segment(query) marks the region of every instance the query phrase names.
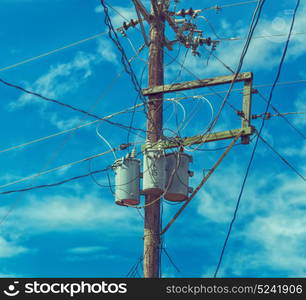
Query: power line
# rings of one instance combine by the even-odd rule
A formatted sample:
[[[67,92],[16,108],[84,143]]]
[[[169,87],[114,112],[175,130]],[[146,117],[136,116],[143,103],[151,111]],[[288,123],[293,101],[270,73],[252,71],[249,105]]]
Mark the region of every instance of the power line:
[[[19,66],[27,63],[32,62],[39,59],[50,55],[77,45],[84,43],[102,36],[107,34],[107,32],[102,32],[83,39],[64,46],[47,52],[19,62],[5,67],[0,68],[0,72],[8,70]]]
[[[144,104],[140,103],[142,104],[137,104],[136,106],[130,107],[126,109],[109,115],[104,117],[100,120],[90,121],[92,122],[87,122],[78,126],[65,130],[56,133],[43,137],[36,139],[17,145],[0,150],[0,153],[8,152],[14,150],[33,144],[50,139],[51,138],[56,137],[63,134],[78,130],[79,129],[90,126],[99,122],[102,120],[108,119],[121,114],[127,113],[131,110],[138,107],[142,106]]]
[[[269,143],[256,131],[257,136],[273,151],[283,162],[299,176],[302,180],[306,182],[306,178],[295,168],[297,167],[295,167],[285,158]]]
[[[61,185],[66,183],[84,178],[92,175],[108,171],[111,168],[109,167],[104,169],[93,171],[89,173],[72,177],[72,178],[67,179],[54,183],[41,185],[30,187],[14,190],[12,190],[0,192],[0,195],[5,195],[15,193],[25,192],[38,189],[45,188],[53,187]]]
[[[54,49],[36,56],[26,59],[14,64],[0,68],[0,72],[12,69],[19,66],[32,62],[39,59],[50,55],[61,51],[81,44],[90,41],[107,34],[107,32],[102,32],[97,34],[96,34],[83,39],[64,46],[59,48]],[[270,37],[279,37],[286,36],[286,34],[273,34],[271,35],[256,36],[252,38],[255,39],[260,39]],[[230,38],[221,38],[222,41],[232,41],[246,39],[246,37],[234,37]],[[296,32],[291,34],[294,35],[306,35],[306,32]],[[258,1],[254,1],[254,3],[256,2]]]
[[[253,1],[248,1],[232,3],[228,4],[221,5],[217,5],[209,7],[202,9],[202,11],[207,10],[218,10],[216,11],[223,9],[223,8],[227,8],[231,7],[240,6],[253,3],[257,3],[260,1],[256,0],[251,0]]]
[[[306,111],[301,111],[303,112],[292,112],[278,113],[270,116],[273,117],[281,116],[292,115],[297,115],[306,114]]]
[[[291,115],[302,115],[306,114],[306,111],[303,111],[299,112],[282,112],[284,113],[278,112],[274,114],[269,113],[269,112],[265,114],[265,113],[254,115],[252,115],[252,119],[265,118],[266,120],[270,120],[273,117],[279,117]]]
[[[105,2],[105,0],[100,0],[100,2],[103,8],[105,16],[104,21],[105,24],[108,28],[108,33],[109,37],[114,43],[121,54],[121,62],[126,72],[130,77],[134,87],[139,96],[142,100],[145,105],[146,102],[146,100],[142,93],[142,90],[134,71],[128,59],[124,49],[119,40],[117,33],[112,24],[110,17],[108,13],[108,8]]]
[[[3,153],[18,149],[24,147],[43,141],[56,137],[63,134],[78,130],[79,129],[90,126],[99,122],[105,119],[109,119],[115,116],[122,114],[127,113],[132,110],[134,110],[144,105],[142,104],[144,103],[140,103],[133,106],[129,107],[121,111],[113,113],[98,120],[87,122],[78,126],[65,130],[46,136],[39,138],[17,145],[16,145],[0,150],[0,154]],[[176,101],[173,98],[169,99],[165,99],[165,101],[169,101],[171,102]],[[180,100],[183,100],[183,97],[178,99]],[[187,97],[185,98],[189,98],[191,97]]]
[[[172,258],[168,252],[165,247],[162,247],[162,249],[166,255],[169,261],[178,273],[179,273],[181,272],[177,265],[175,263]]]
[[[271,104],[272,109],[278,114],[275,116],[279,116],[283,118],[291,128],[292,128],[304,139],[306,139],[306,135],[302,132],[290,121],[286,118],[285,113],[280,113],[276,107]],[[258,93],[258,94],[262,100],[263,99],[267,104],[268,100],[268,99],[259,92]],[[294,114],[295,113],[287,113],[288,114]],[[300,112],[296,112],[295,114],[297,114]],[[262,115],[265,116],[265,114]]]
[[[253,39],[260,39],[272,37],[281,37],[288,36],[285,34],[272,34],[268,35],[254,36]],[[230,41],[243,40],[247,38],[245,37],[233,37],[231,38],[220,38],[221,41]],[[292,36],[302,35],[306,35],[306,32],[296,32],[291,34],[293,35]]]
[[[224,243],[219,259],[214,275],[214,279],[217,275],[223,259],[224,254],[234,223],[236,219],[241,199],[244,189],[250,170],[255,154],[260,136],[264,127],[265,119],[263,119],[260,129],[258,133],[252,153],[249,161],[243,181],[241,189],[239,194],[234,212]],[[292,21],[290,27],[288,36],[283,52],[279,65],[274,83],[271,89],[270,93],[266,107],[265,114],[268,110],[272,99],[274,90],[277,82],[280,76],[282,68],[286,55],[290,40],[291,34],[295,21],[297,11],[300,4],[300,0],[297,0],[296,6],[293,14]]]
[[[27,180],[42,176],[58,170],[70,167],[86,161],[88,161],[102,156],[117,150],[122,150],[119,148],[115,148],[98,154],[93,155],[89,157],[84,158],[80,160],[68,163],[51,169],[44,171],[28,176],[22,178],[2,185],[1,184],[0,188],[4,188],[21,182],[27,181]]]
[[[306,83],[306,79],[303,79],[299,80],[289,81],[279,82],[275,85],[277,86],[281,86],[297,84],[301,84]],[[262,84],[258,84],[253,86],[254,89],[253,92],[254,93],[255,88],[265,88],[270,87],[274,84],[272,83],[264,83]],[[211,93],[200,94],[202,95],[200,96],[209,96],[217,94],[223,94],[227,92],[229,90],[224,90],[222,91],[215,91]],[[181,99],[182,100],[190,98],[190,96],[186,96],[184,97],[178,97],[170,98],[166,98],[164,99],[169,101]],[[243,88],[235,88],[237,89],[232,89],[232,92],[243,92]],[[195,78],[200,79],[196,77],[194,74]],[[193,74],[191,73],[190,73],[191,75]]]
[[[37,97],[46,101],[54,103],[70,109],[81,113],[99,120],[104,121],[112,125],[125,129],[145,132],[147,131],[139,128],[135,128],[121,124],[122,123],[113,122],[102,118],[97,115],[71,105],[60,101],[55,99],[52,99],[41,94],[36,92],[31,91],[15,84],[13,84],[4,80],[0,78],[0,82],[7,86],[20,90],[25,93]]]

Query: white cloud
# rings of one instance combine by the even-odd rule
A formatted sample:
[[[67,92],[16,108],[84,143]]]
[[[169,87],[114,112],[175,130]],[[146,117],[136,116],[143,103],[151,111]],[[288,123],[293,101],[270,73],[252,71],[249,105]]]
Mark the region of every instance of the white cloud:
[[[104,250],[108,249],[106,247],[98,246],[85,246],[83,247],[77,247],[69,249],[68,248],[68,252],[75,254],[90,254],[100,252],[106,251]]]
[[[57,98],[64,95],[68,92],[77,88],[78,88],[82,81],[88,77],[92,74],[91,68],[96,58],[93,54],[87,54],[83,52],[78,52],[77,54],[71,62],[59,64],[55,66],[51,66],[48,72],[40,77],[32,84],[28,84],[27,88],[43,95],[50,98]],[[23,94],[18,100],[10,103],[10,108],[13,109],[19,108],[29,104],[36,104],[43,105],[44,109],[48,103],[40,99],[29,94]]]
[[[65,130],[73,128],[78,126],[83,123],[83,122],[82,118],[78,117],[74,117],[66,120],[60,118],[57,113],[54,113],[50,114],[49,118],[48,118],[51,124],[55,126],[60,130]]]
[[[109,231],[120,232],[123,228],[126,230],[135,230],[133,224],[137,223],[139,218],[133,209],[129,209],[115,205],[113,201],[105,199],[102,194],[90,193],[91,194],[73,196],[61,195],[48,196],[41,198],[33,196],[28,197],[25,201],[24,207],[17,208],[14,212],[14,218],[6,220],[6,227],[11,229],[11,232],[18,232],[26,230],[28,235],[54,231],[62,231],[64,232],[72,230],[100,230],[106,227]]]
[[[10,257],[18,255],[30,250],[22,246],[24,236],[31,238],[32,236],[44,234],[52,232],[71,232],[75,231],[106,232],[105,238],[113,237],[122,234],[123,230],[127,234],[141,230],[143,226],[139,226],[142,221],[134,209],[117,206],[112,199],[108,200],[104,198],[102,193],[95,192],[84,194],[84,190],[77,192],[75,196],[71,195],[59,195],[40,197],[30,196],[23,199],[23,205],[15,208],[13,214],[5,220],[5,225],[2,230],[5,237],[0,237],[0,257]],[[84,255],[88,254],[92,255],[92,259],[98,259],[102,256],[112,260],[115,256],[110,253],[104,253],[108,249],[103,246],[79,246],[67,250],[68,255],[64,260],[83,260]],[[8,210],[7,205],[0,207],[0,215],[4,215]]]
[[[114,10],[110,8],[109,9],[110,16],[112,23],[115,28],[121,27],[122,26],[124,21],[130,20],[133,19],[137,19],[137,15],[134,7],[133,5],[128,7],[118,6],[113,6]],[[104,11],[102,6],[100,5],[99,5],[95,8],[95,12],[98,13],[103,13]]]
[[[247,238],[254,240],[263,247],[262,253],[265,258],[262,262],[263,266],[275,268],[275,269],[289,271],[292,277],[293,276],[301,277],[306,275],[306,258],[303,249],[305,249],[306,239],[306,227],[305,212],[297,209],[291,208],[289,215],[287,210],[280,212],[276,211],[267,216],[254,218],[256,219],[250,224],[246,231]]]
[[[24,83],[25,87],[30,90],[43,95],[43,96],[61,101],[66,94],[76,91],[89,77],[93,75],[94,70],[94,66],[101,63],[102,61],[118,65],[117,55],[111,42],[104,38],[97,39],[97,47],[95,53],[78,52],[72,60],[66,63],[61,63],[50,67],[47,73],[43,74],[32,83]],[[42,118],[48,119],[52,125],[56,126],[58,129],[63,130],[79,125],[82,119],[78,116],[65,120],[61,119],[57,113],[47,113],[47,109],[49,104],[51,103],[29,94],[24,94],[15,101],[9,104],[9,108],[13,110],[21,108],[27,105],[35,105],[39,107],[39,111]]]
[[[23,276],[15,274],[7,273],[0,273],[0,278],[19,278],[23,277]]]
[[[284,148],[282,149],[282,153],[287,156],[294,156],[305,157],[306,155],[306,142],[303,142],[305,143],[298,148],[296,147],[290,147]]]
[[[212,221],[219,223],[228,223],[231,219],[236,203],[237,197],[239,193],[242,182],[242,175],[245,170],[245,167],[231,164],[225,168],[221,166],[219,168],[211,177],[208,183],[200,192],[198,197],[199,201],[198,210],[199,214]],[[260,188],[264,183],[258,180],[255,187],[252,178],[249,178],[248,185],[248,198],[256,199],[256,188]],[[250,205],[247,209],[251,209]]]
[[[305,193],[305,183],[299,177],[292,173],[274,173],[271,168],[271,173],[260,176],[254,172],[249,176],[238,214],[239,224],[246,224],[238,230],[232,232],[232,239],[238,238],[248,245],[238,253],[231,251],[225,258],[219,276],[226,276],[226,270],[230,269],[238,276],[245,276],[246,272],[250,271],[256,276],[269,276],[269,272],[262,274],[254,273],[260,270],[275,270],[281,276],[288,274],[292,277],[302,277],[306,275],[306,258],[303,250],[306,244]],[[217,174],[213,175],[198,197],[198,213],[206,219],[221,225],[229,222],[232,218],[237,199],[242,182],[240,172],[245,172],[239,166],[232,164],[220,169]],[[291,151],[299,151],[300,159],[299,169],[305,171],[305,159],[306,152],[301,153],[301,149],[297,147]],[[235,264],[235,271],[230,267]],[[208,277],[212,274],[203,274]],[[257,252],[252,252],[255,247]]]
[[[295,102],[295,107],[297,112],[306,112],[306,90],[305,90],[300,93],[299,94],[298,98]],[[298,115],[294,117],[294,123],[298,126],[305,127],[306,125],[306,119],[305,115]]]
[[[29,250],[21,246],[19,246],[12,242],[10,242],[6,240],[2,237],[0,235],[0,257],[2,258],[6,258],[15,256],[23,253]]]
[[[103,9],[102,5],[98,5],[95,9],[94,11],[97,13],[103,13]]]
[[[98,41],[98,45],[97,49],[98,55],[100,55],[103,60],[114,64],[117,65],[119,64],[118,59],[113,47],[112,42],[106,39],[99,39]]]

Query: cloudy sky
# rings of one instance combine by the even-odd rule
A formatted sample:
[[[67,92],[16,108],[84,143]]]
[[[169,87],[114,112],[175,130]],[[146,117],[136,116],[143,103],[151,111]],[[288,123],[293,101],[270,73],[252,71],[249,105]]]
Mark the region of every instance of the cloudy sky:
[[[143,250],[143,210],[115,206],[108,179],[113,183],[114,174],[109,171],[54,187],[7,195],[0,194],[0,276],[6,277],[125,277],[139,260]],[[0,78],[102,117],[124,111],[110,120],[129,126],[133,113],[124,110],[140,102],[128,76],[123,70],[120,53],[105,33],[104,15],[99,0],[40,1],[36,0],[0,0],[0,15],[1,21]],[[114,147],[127,142],[136,143],[138,152],[144,140],[145,114],[141,108],[134,113],[133,127],[141,130],[128,132],[123,128],[104,122],[90,124],[96,119],[73,110],[38,98],[0,84],[1,105],[0,192],[53,183],[108,167],[115,159],[113,153],[25,180],[21,179],[107,151],[109,143]],[[242,198],[238,213],[219,273],[223,277],[306,277],[306,189],[305,182],[260,140]],[[177,221],[163,237],[164,246],[176,267],[163,252],[162,271],[164,277],[213,277],[254,144],[254,138],[251,144],[235,147]],[[201,57],[195,57],[177,44],[172,51],[165,50],[165,75],[167,83],[226,75],[230,74],[228,67],[236,70],[256,2],[240,6],[225,8],[219,12],[208,10],[195,21],[206,37],[223,38],[213,55],[209,57],[209,49],[200,48]],[[254,72],[254,84],[263,96],[267,97],[278,68],[296,0],[267,0],[241,70]],[[273,94],[272,105],[280,112],[306,112],[306,80],[305,66],[306,54],[305,31],[306,2],[301,1],[287,55],[280,78],[280,83]],[[170,94],[166,97],[188,96],[179,104],[164,102],[164,136],[188,136],[202,133],[207,127],[212,115],[216,113],[222,100],[207,88],[186,93]],[[306,176],[306,119],[304,114],[287,115],[292,127],[283,118],[274,117],[266,121],[262,135],[301,175]],[[204,174],[215,162],[229,140],[204,145],[195,151],[187,149],[194,159],[191,169],[196,173],[189,184],[195,188]],[[136,17],[130,1],[108,0],[115,10],[109,10],[115,28],[120,27],[125,19]],[[132,58],[144,42],[140,30],[130,29],[127,36],[120,39],[128,58]],[[214,130],[228,130],[240,127],[240,119],[230,107],[226,106]],[[143,88],[147,87],[147,62],[148,52],[146,47],[138,57],[133,59],[132,66]],[[218,1],[188,1],[188,7],[181,0],[177,8],[203,8],[236,2],[228,0]],[[163,224],[170,220],[180,206],[163,201]],[[235,107],[241,108],[241,84],[237,84],[228,101]],[[265,101],[257,95],[253,95],[253,114],[264,113]],[[14,147],[54,134],[57,135],[22,147]],[[78,41],[84,41],[58,51],[52,51]],[[116,152],[116,157],[125,156],[127,151]],[[260,118],[252,124],[259,129],[261,122]],[[173,33],[167,29],[167,39],[173,39]],[[45,53],[49,55],[19,64]],[[214,90],[223,91],[229,86],[221,86]],[[206,95],[205,98],[193,99],[194,95]],[[79,130],[68,130],[83,125]],[[185,64],[183,70],[178,62]],[[97,129],[104,140],[97,135]]]

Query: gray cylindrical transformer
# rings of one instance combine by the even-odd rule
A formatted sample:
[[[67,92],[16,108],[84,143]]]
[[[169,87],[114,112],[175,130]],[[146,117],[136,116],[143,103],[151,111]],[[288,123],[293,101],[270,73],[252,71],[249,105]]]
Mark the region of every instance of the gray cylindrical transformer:
[[[145,151],[144,156],[143,182],[143,194],[150,194],[159,195],[163,193],[165,184],[166,176],[166,166],[165,155],[163,150],[156,150],[150,149]]]
[[[117,160],[112,167],[115,173],[115,200],[116,204],[124,206],[125,205],[137,205],[141,202],[139,201],[140,189],[140,160],[130,157],[128,158],[122,158]]]
[[[189,170],[189,163],[192,162],[192,158],[190,155],[180,152],[172,153],[166,155],[166,173],[167,181],[165,189],[166,189],[165,193],[164,198],[170,201],[180,202],[185,200],[188,198],[188,194],[190,190],[189,185],[189,178],[191,173]]]

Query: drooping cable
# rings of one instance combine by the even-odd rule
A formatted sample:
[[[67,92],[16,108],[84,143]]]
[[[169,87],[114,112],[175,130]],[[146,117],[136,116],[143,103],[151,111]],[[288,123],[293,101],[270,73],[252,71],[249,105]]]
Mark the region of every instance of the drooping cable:
[[[240,190],[232,220],[231,220],[227,234],[224,242],[218,262],[216,269],[214,273],[214,278],[217,277],[224,255],[225,251],[232,229],[237,216],[238,210],[240,205],[241,199],[246,183],[250,170],[255,154],[260,136],[264,127],[265,123],[265,119],[263,119],[253,149],[244,177],[241,189]],[[296,14],[300,4],[300,0],[297,0],[290,27],[287,39],[280,62],[278,68],[276,76],[269,95],[268,102],[266,106],[266,114],[271,104],[274,91],[276,84],[279,79],[284,61],[286,56],[290,40],[293,27],[295,22]]]

